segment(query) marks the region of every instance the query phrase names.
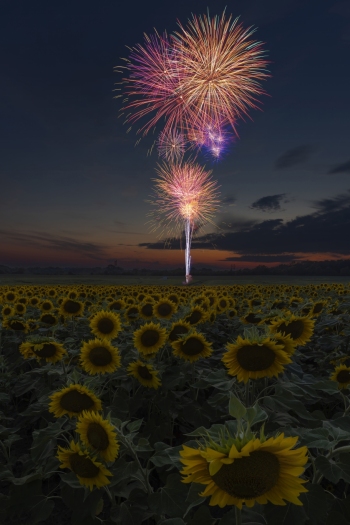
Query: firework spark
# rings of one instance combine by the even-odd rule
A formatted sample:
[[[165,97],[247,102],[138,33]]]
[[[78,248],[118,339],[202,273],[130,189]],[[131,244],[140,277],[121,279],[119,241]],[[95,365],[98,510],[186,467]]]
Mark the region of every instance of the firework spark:
[[[185,261],[186,265],[186,279],[190,274],[190,249],[193,233],[207,222],[211,222],[215,212],[220,207],[219,198],[217,182],[211,178],[211,171],[207,171],[199,165],[191,161],[181,165],[177,164],[164,164],[158,167],[157,172],[160,178],[154,179],[155,185],[155,200],[150,201],[157,209],[151,212],[153,228],[153,232],[162,226],[161,236],[167,227],[169,235],[177,235],[185,229],[186,245]]]
[[[180,163],[183,157],[186,150],[186,141],[183,133],[180,132],[175,129],[168,131],[163,131],[160,135],[157,142],[159,156],[163,158],[166,161],[173,163]]]

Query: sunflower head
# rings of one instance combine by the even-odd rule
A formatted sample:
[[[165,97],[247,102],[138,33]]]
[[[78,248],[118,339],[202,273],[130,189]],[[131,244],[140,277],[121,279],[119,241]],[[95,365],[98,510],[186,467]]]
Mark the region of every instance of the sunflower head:
[[[169,319],[173,316],[177,309],[177,306],[170,300],[166,298],[161,298],[160,300],[156,302],[153,306],[153,312],[155,316],[161,319]]]
[[[202,334],[193,330],[189,334],[185,336],[180,339],[176,340],[171,343],[173,350],[174,355],[183,359],[190,362],[194,362],[203,357],[209,357],[212,352],[212,344],[207,341]]]
[[[138,329],[134,333],[134,344],[136,349],[142,354],[147,355],[156,353],[161,347],[165,344],[167,335],[166,329],[157,324],[151,322],[145,324]]]
[[[81,302],[70,298],[66,298],[61,302],[60,307],[59,314],[65,316],[65,317],[72,316],[77,317],[82,315],[84,308],[84,304]]]
[[[51,402],[49,405],[49,412],[51,412],[58,418],[66,414],[70,417],[78,416],[85,410],[97,412],[102,410],[102,406],[101,401],[97,398],[93,392],[84,386],[79,384],[71,384],[71,385],[56,392],[50,396]]]
[[[179,338],[187,334],[190,330],[191,326],[190,324],[183,321],[177,321],[179,322],[175,322],[171,325],[169,334],[168,338],[170,342],[176,341]]]
[[[121,359],[117,348],[113,346],[108,339],[101,340],[96,338],[96,339],[84,342],[81,351],[80,359],[82,368],[88,373],[92,375],[98,374],[111,373],[115,371],[121,365]]]
[[[61,463],[60,468],[67,468],[73,471],[76,475],[81,485],[86,486],[92,491],[94,486],[98,488],[108,485],[110,481],[107,476],[112,476],[112,473],[101,463],[90,457],[89,453],[85,451],[79,443],[75,443],[72,439],[69,449],[59,446],[57,457]]]
[[[83,411],[79,417],[76,428],[76,432],[80,435],[80,439],[85,446],[95,451],[107,462],[111,462],[115,460],[118,454],[119,448],[119,444],[116,438],[116,433],[110,421],[103,419],[99,413],[95,412]]]
[[[121,328],[120,315],[110,311],[103,311],[103,310],[96,313],[90,320],[90,327],[93,334],[97,337],[103,339],[115,339]]]
[[[345,365],[346,364],[342,364],[338,366],[337,366],[334,371],[332,375],[330,377],[333,381],[337,381],[339,390],[340,389],[347,389],[350,384],[350,367]]]
[[[137,360],[137,361],[130,363],[128,367],[128,374],[134,377],[144,386],[149,388],[158,389],[161,383],[158,377],[159,372],[150,365],[142,362],[141,360]]]

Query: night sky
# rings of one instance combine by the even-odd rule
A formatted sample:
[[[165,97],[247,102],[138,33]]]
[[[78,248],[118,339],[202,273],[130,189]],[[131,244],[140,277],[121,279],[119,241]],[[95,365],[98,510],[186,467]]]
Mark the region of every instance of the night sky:
[[[124,268],[160,268],[184,266],[184,253],[178,240],[168,249],[148,225],[149,199],[158,158],[156,150],[147,156],[153,137],[146,137],[136,146],[136,125],[128,134],[122,118],[118,118],[121,103],[114,90],[121,77],[114,70],[129,53],[127,48],[143,42],[143,33],[177,31],[177,19],[184,24],[193,14],[221,15],[224,8],[246,27],[257,27],[252,39],[264,42],[271,77],[260,84],[268,94],[259,97],[261,110],[250,109],[250,118],[238,122],[239,137],[218,163],[201,154],[197,160],[210,169],[220,185],[222,207],[213,224],[202,230],[192,244],[192,265],[228,268],[233,264],[238,268],[277,264],[294,260],[350,259],[350,1],[282,0],[196,1],[192,0],[133,2],[114,0],[85,1],[2,0],[0,13],[1,67],[0,98],[0,264],[15,266],[104,266],[115,261]]]

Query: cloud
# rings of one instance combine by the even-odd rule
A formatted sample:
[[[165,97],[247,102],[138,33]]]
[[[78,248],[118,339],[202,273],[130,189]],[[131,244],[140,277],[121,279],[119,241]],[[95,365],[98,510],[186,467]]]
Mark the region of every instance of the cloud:
[[[26,233],[22,233],[14,231],[4,230],[0,230],[0,237],[10,244],[20,244],[25,250],[25,247],[36,248],[47,251],[52,250],[62,251],[66,254],[73,254],[96,260],[104,260],[110,256],[107,252],[109,247],[105,245],[88,242],[82,242],[72,238],[57,235],[53,235],[39,232]]]
[[[246,256],[277,256],[296,253],[336,253],[340,255],[350,255],[350,249],[347,232],[350,228],[350,194],[342,194],[330,199],[319,200],[313,203],[317,211],[308,215],[301,216],[284,223],[282,219],[267,220],[260,222],[255,221],[234,230],[229,229],[223,234],[216,232],[195,238],[192,243],[192,249],[216,249],[220,251],[227,251]],[[160,248],[165,245],[160,243],[146,243],[142,244],[149,249]],[[172,243],[173,249],[179,249],[179,241]]]
[[[345,163],[339,164],[333,168],[329,171],[328,170],[328,174],[347,173],[349,173],[350,175],[350,160],[346,162]]]
[[[228,195],[221,199],[222,206],[229,206],[233,205],[236,201],[237,199],[234,197],[230,195]]]
[[[287,151],[278,158],[275,163],[275,169],[282,169],[289,168],[295,165],[305,163],[309,158],[314,148],[310,145],[302,145]]]
[[[263,197],[252,203],[251,207],[249,208],[256,209],[266,212],[267,211],[274,211],[281,210],[280,202],[286,194],[275,194],[277,195],[267,196]]]
[[[233,261],[246,262],[271,263],[278,262],[290,262],[298,259],[292,254],[290,255],[275,255],[277,256],[269,255],[250,255],[244,256],[244,255],[237,257],[228,257],[219,261],[226,261],[231,262],[229,261],[235,262]]]

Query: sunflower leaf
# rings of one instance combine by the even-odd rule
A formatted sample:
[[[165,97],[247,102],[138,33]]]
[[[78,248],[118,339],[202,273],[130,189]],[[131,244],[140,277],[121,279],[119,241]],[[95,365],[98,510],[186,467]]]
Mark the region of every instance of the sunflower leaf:
[[[242,419],[245,415],[247,411],[243,404],[241,402],[231,391],[230,393],[229,410],[229,414],[233,417],[237,419]]]

